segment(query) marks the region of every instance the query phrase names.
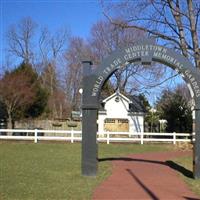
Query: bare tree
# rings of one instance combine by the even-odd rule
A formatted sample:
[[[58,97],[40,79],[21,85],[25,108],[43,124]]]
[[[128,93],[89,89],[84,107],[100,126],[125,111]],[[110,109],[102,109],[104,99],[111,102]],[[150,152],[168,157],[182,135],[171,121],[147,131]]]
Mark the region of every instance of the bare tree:
[[[52,117],[59,117],[61,112],[60,109],[64,103],[64,100],[63,98],[58,98],[57,99],[56,94],[61,94],[60,90],[61,90],[60,84],[59,75],[58,76],[60,62],[58,61],[60,60],[64,50],[67,45],[67,43],[69,35],[69,31],[65,29],[58,30],[55,35],[51,35],[47,29],[42,29],[41,34],[39,41],[39,45],[42,61],[41,63],[43,68],[42,79],[43,86],[49,91],[49,100],[48,105],[51,109]],[[62,99],[63,101],[63,102],[59,101]],[[60,102],[60,106],[56,106],[59,104]]]
[[[91,30],[91,35],[89,40],[89,44],[90,44],[94,55],[96,59],[96,63],[99,64],[101,60],[110,54],[114,51],[119,49],[125,46],[129,46],[134,43],[135,40],[142,37],[145,33],[142,31],[131,29],[130,30],[121,28],[109,22],[105,21],[100,21],[93,25],[93,26]],[[119,88],[121,92],[125,92],[125,89],[130,78],[139,70],[138,66],[134,65],[129,66],[120,69],[115,72],[111,79],[110,83],[114,90],[118,90],[116,89]]]
[[[58,57],[61,52],[63,52],[63,48],[66,46],[69,36],[69,31],[66,29],[61,29],[57,31],[56,32],[51,38],[50,41],[50,45],[51,49],[52,57],[54,60]]]
[[[41,30],[38,43],[39,51],[39,58],[41,61],[40,67],[43,68],[47,65],[49,61],[50,47],[50,42],[51,38],[49,30],[45,27],[44,26]]]
[[[176,76],[176,73],[172,72],[167,72],[168,69],[159,66],[155,64],[152,66],[145,66],[133,64],[128,64],[127,66],[116,71],[114,75],[110,79],[110,83],[115,91],[118,87],[121,92],[130,93],[144,92],[144,91],[162,84],[163,82],[167,82],[170,78]],[[117,25],[113,24],[108,21],[100,21],[93,25],[91,31],[91,35],[89,41],[90,46],[94,56],[93,55],[96,64],[99,64],[101,60],[107,56],[112,52],[125,46],[130,46],[139,38],[146,36],[146,32],[132,28],[134,29],[126,29]]]
[[[58,88],[54,93],[54,100],[55,106],[57,113],[57,117],[59,118],[70,117],[70,108],[71,110],[69,102],[67,100],[64,90],[60,88]]]
[[[6,111],[8,116],[8,128],[12,128],[13,117],[20,108],[25,109],[27,105],[29,105],[33,102],[35,93],[33,88],[30,84],[30,79],[25,75],[27,74],[21,72],[21,73],[6,73],[2,79],[0,79],[0,100],[5,106]]]
[[[183,55],[189,58],[194,62],[196,67],[200,69],[200,51],[199,36],[198,34],[200,26],[199,20],[200,8],[200,2],[197,0],[151,0],[131,1],[127,1],[104,4],[104,13],[109,20],[114,24],[119,26],[120,28],[131,29],[136,29],[147,32],[148,34],[158,38],[162,43],[166,45],[174,48],[182,52]],[[116,17],[119,20],[115,20]]]
[[[78,91],[81,86],[81,61],[84,56],[91,59],[94,65],[98,66],[105,57],[112,53],[112,52],[125,46],[129,46],[134,43],[135,40],[145,35],[145,31],[140,31],[133,29],[125,29],[105,21],[100,21],[93,25],[89,39],[86,41],[80,38],[71,38],[68,50],[65,55],[67,61],[66,82],[65,81],[66,88],[66,92],[68,99],[74,110],[80,102],[80,95]],[[125,67],[118,70],[109,80],[104,89],[113,93],[115,91],[119,88],[121,92],[130,93],[136,93],[144,91],[154,87],[168,80],[171,75],[170,73],[165,73],[166,69],[156,65],[149,67],[138,65],[130,64]],[[163,77],[165,81],[160,82]],[[105,93],[110,94],[109,92]]]
[[[32,63],[34,57],[33,48],[33,39],[35,30],[37,26],[35,22],[30,18],[26,17],[28,18],[24,18],[16,25],[12,25],[9,29],[7,33],[8,45],[8,51],[13,55],[17,57],[22,59],[24,63]]]
[[[65,81],[66,95],[70,104],[72,109],[79,109],[78,105],[80,104],[80,96],[79,92],[78,92],[81,86],[81,78],[82,76],[81,71],[81,66],[82,66],[81,62],[84,57],[90,57],[92,60],[92,53],[90,47],[83,39],[76,37],[72,37],[70,40],[68,49],[65,54],[65,61],[67,62],[66,75]]]
[[[132,45],[136,39],[141,38],[145,35],[144,31],[135,30],[131,29],[132,30],[126,30],[107,21],[102,20],[97,22],[92,26],[91,31],[91,35],[89,39],[89,45],[90,43],[92,49],[98,60],[98,61],[101,60],[107,56],[114,51],[123,47]]]
[[[32,64],[37,71],[41,76],[37,78],[39,78],[41,82],[43,87],[49,92],[49,100],[48,105],[51,110],[51,114],[52,118],[60,116],[60,108],[63,107],[63,114],[64,112],[64,106],[57,106],[59,103],[64,105],[65,101],[63,98],[57,98],[56,93],[60,96],[62,88],[61,85],[61,77],[60,72],[62,67],[60,61],[63,56],[63,53],[67,46],[68,40],[70,33],[68,29],[64,28],[57,30],[52,34],[47,28],[41,28],[40,32],[35,32],[38,31],[36,23],[30,18],[28,17],[22,19],[19,23],[11,26],[7,32],[8,48],[9,55],[14,56],[15,60],[15,64],[19,62],[28,63]],[[38,38],[34,36],[38,36]],[[62,99],[62,103],[60,100]]]

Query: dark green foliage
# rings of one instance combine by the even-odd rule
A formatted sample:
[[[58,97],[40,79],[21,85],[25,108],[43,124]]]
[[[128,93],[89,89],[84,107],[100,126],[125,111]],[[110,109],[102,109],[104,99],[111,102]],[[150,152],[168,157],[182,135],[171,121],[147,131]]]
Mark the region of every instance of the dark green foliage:
[[[188,101],[183,95],[180,91],[177,90],[174,92],[167,90],[165,90],[162,95],[157,105],[158,109],[160,112],[160,117],[167,120],[167,131],[170,132],[192,132],[192,112],[190,106],[188,105]]]
[[[6,119],[7,117],[6,108],[5,110],[5,106],[0,100],[0,121],[2,119]]]
[[[161,130],[159,130],[159,118],[160,120],[159,112],[158,112],[154,109],[153,108],[148,110],[147,111],[147,112],[145,116],[146,127],[145,127],[147,132],[161,132]]]
[[[151,107],[148,100],[144,94],[139,94],[139,96],[138,96],[145,109],[145,131],[150,132],[158,132],[161,130],[158,130],[159,124],[159,114],[155,109],[151,108]]]
[[[102,88],[102,90],[101,95],[104,96],[108,96],[113,94],[114,93],[114,89],[110,81],[108,81],[110,80],[106,81]]]
[[[138,96],[146,111],[148,111],[150,109],[150,105],[145,95],[143,94],[139,94],[139,96]]]
[[[33,68],[31,64],[22,63],[22,64],[12,71],[5,74],[5,76],[8,75],[16,75],[23,74],[23,77],[26,77],[28,84],[28,85],[30,89],[27,89],[32,91],[32,100],[28,103],[19,107],[13,112],[12,113],[12,118],[14,121],[19,119],[31,117],[32,118],[40,116],[44,111],[46,107],[48,99],[48,94],[44,88],[43,89],[40,82],[40,78],[37,73]]]
[[[44,89],[38,84],[38,87],[36,89],[36,94],[35,99],[32,105],[31,105],[27,108],[25,113],[26,117],[37,117],[41,115],[45,110],[47,104],[48,98],[48,94],[46,90]]]
[[[30,79],[30,83],[32,83],[32,84],[38,79],[38,75],[37,73],[33,68],[31,64],[27,64],[23,62],[23,63],[16,68],[12,73],[19,73],[24,72],[29,78]]]
[[[34,100],[33,103],[32,103],[24,109],[24,114],[23,112],[24,117],[37,117],[41,115],[44,111],[47,105],[48,98],[48,94],[46,90],[41,86],[38,74],[37,73],[30,64],[28,64],[22,63],[15,71],[14,73],[17,73],[23,70],[30,79],[30,83],[33,88],[34,88],[35,94]]]

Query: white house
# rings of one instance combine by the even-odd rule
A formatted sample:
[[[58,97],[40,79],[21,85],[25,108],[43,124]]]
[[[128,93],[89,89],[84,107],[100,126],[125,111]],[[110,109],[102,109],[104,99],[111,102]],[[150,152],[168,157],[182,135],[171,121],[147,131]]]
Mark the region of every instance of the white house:
[[[101,135],[101,132],[109,131],[114,132],[129,132],[129,134],[134,133],[143,132],[144,130],[144,117],[145,111],[144,107],[141,102],[137,96],[130,96],[128,97],[124,95],[119,92],[117,92],[106,98],[101,101],[101,108],[99,109],[98,118],[98,131]]]

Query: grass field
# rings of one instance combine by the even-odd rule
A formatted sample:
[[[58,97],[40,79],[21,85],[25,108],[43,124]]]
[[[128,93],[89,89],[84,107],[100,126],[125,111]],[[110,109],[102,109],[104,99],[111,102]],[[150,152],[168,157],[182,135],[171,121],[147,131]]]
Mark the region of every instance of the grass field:
[[[193,169],[192,162],[192,157],[181,157],[183,158],[179,158],[175,160],[174,161],[178,164],[183,167],[187,170],[189,171],[186,171],[185,175],[181,174],[181,175],[185,181],[189,186],[191,189],[192,190],[199,196],[200,196],[200,178],[199,180],[195,180],[192,178],[190,173],[187,172],[191,172],[193,171],[192,167]]]
[[[108,161],[99,163],[99,173],[97,177],[90,178],[81,176],[80,165],[81,145],[76,143],[74,144],[51,144],[40,143],[36,144],[26,143],[0,143],[0,199],[5,200],[9,199],[12,200],[28,200],[36,199],[39,200],[51,199],[53,200],[68,199],[66,200],[73,199],[75,200],[82,199],[90,200],[93,189],[111,173],[111,166]],[[101,158],[119,156],[135,153],[164,151],[172,149],[170,145],[155,145],[147,144],[149,145],[129,144],[112,144],[108,145],[104,144],[99,144],[99,157]],[[177,162],[184,162],[184,159]]]

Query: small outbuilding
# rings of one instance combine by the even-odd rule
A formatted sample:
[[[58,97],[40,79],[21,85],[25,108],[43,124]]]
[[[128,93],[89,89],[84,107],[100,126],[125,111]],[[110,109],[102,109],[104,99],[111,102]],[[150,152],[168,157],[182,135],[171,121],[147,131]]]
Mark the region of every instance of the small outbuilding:
[[[139,133],[144,131],[144,120],[145,110],[143,104],[140,100],[138,96],[126,96],[121,93],[117,91],[117,92],[106,98],[102,99],[101,104],[101,106],[98,113],[98,130],[99,134],[100,134],[107,131],[114,132],[128,132],[129,134],[134,133]]]

